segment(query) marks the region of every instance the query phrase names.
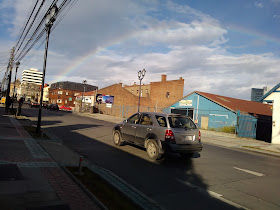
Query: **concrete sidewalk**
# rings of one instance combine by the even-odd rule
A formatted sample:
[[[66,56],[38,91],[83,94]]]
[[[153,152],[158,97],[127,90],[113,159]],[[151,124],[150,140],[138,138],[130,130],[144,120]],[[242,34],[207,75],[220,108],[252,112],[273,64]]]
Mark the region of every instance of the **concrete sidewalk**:
[[[14,116],[6,114],[3,107],[0,107],[0,197],[1,209],[101,209],[98,203],[94,202],[65,172],[60,166],[45,150],[22,126]]]
[[[201,130],[202,138],[202,142],[207,144],[211,144],[215,145],[229,148],[238,149],[265,154],[273,155],[276,156],[280,156],[280,145],[276,144],[273,144],[258,140],[246,138],[242,138],[238,137],[234,134],[230,134],[219,132],[205,130]],[[125,119],[123,118],[107,115],[95,113],[94,114],[90,113],[76,113],[74,114],[81,115],[91,117],[100,120],[108,121],[110,122],[117,123],[121,122]]]
[[[4,108],[0,106],[0,197],[1,209],[49,209],[108,209],[81,184],[73,181],[72,176],[63,169],[67,166],[78,166],[80,155],[75,152],[64,145],[62,140],[50,133],[43,131],[50,139],[33,139],[30,135],[24,128],[24,126],[30,126],[31,122],[27,117],[23,116],[16,117],[5,113]],[[84,160],[82,164],[90,169],[120,191],[121,193],[143,209],[162,209],[158,204],[138,190],[111,172]]]

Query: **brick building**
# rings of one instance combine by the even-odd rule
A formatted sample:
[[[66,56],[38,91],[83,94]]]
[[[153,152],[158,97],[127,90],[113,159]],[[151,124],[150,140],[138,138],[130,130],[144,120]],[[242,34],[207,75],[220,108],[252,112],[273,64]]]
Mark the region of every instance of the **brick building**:
[[[175,80],[167,81],[167,76],[165,75],[161,75],[161,81],[157,82],[152,82],[148,84],[141,85],[140,96],[142,101],[142,98],[147,98],[149,99],[145,106],[151,106],[166,107],[172,104],[173,101],[179,100],[182,95],[183,97],[184,83],[184,78],[183,80],[180,76],[179,80]],[[135,82],[134,85],[130,86],[125,85],[124,88],[134,95],[138,97],[139,97],[139,86]]]
[[[60,106],[64,105],[67,106],[71,106],[71,107],[75,106],[75,102],[76,98],[80,93],[93,91],[97,89],[99,87],[86,84],[85,84],[66,81],[64,82],[59,82],[51,84],[49,91],[49,103],[52,103],[57,104]]]
[[[157,82],[152,82],[149,84],[141,85],[141,102],[140,107],[151,107],[164,108],[169,106],[179,100],[183,97],[184,84],[184,80],[181,76],[178,80],[167,81],[167,75],[161,75],[161,81]],[[98,90],[98,94],[109,95],[114,96],[114,106],[127,106],[136,107],[138,106],[139,90],[139,86],[135,83],[131,86],[123,85],[120,83],[106,87],[102,89]],[[105,110],[106,104],[99,105],[100,110]]]

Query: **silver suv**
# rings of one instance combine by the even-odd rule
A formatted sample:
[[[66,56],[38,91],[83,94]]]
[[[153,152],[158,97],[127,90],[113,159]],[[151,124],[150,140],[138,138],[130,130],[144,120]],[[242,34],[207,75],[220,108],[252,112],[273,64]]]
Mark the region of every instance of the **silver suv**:
[[[149,157],[154,160],[160,159],[163,154],[167,152],[173,152],[180,153],[183,158],[188,158],[192,157],[193,153],[202,151],[201,135],[199,129],[189,117],[177,114],[149,112],[140,112],[133,115],[121,123],[115,125],[113,129],[113,140],[116,146],[120,146],[125,142],[129,142],[145,148]]]

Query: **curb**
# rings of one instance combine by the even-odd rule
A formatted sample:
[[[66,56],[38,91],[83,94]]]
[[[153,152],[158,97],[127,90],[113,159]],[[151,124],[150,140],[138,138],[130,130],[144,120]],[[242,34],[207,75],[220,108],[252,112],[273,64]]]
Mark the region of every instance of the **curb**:
[[[90,199],[94,201],[101,209],[106,210],[110,210],[102,203],[87,189],[76,177],[63,166],[60,166],[64,171],[78,186],[88,195]]]
[[[242,146],[238,148],[241,150],[253,152],[260,154],[270,155],[272,156],[280,158],[278,157],[280,157],[280,153],[272,151],[265,150],[261,149],[253,148],[255,147],[246,146]]]

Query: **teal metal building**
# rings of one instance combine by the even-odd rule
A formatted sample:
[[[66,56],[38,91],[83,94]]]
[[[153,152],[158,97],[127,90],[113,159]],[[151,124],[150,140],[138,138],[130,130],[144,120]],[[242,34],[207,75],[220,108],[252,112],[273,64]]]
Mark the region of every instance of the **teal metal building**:
[[[232,98],[208,93],[203,92],[195,91],[184,97],[180,100],[163,110],[163,112],[170,113],[176,113],[186,115],[192,118],[199,128],[211,130],[218,130],[225,127],[234,127],[236,131],[241,135],[242,131],[247,132],[242,136],[256,138],[257,119],[263,116],[271,116],[272,114],[271,109],[269,105],[256,102]]]

